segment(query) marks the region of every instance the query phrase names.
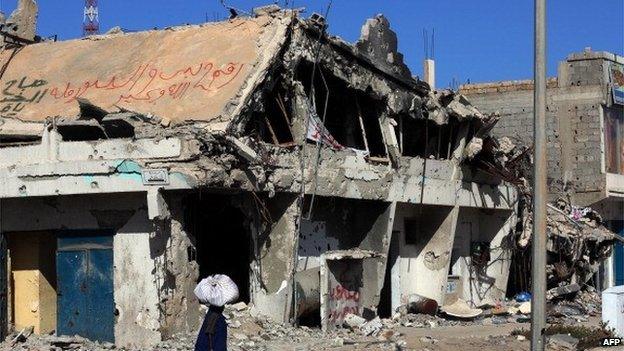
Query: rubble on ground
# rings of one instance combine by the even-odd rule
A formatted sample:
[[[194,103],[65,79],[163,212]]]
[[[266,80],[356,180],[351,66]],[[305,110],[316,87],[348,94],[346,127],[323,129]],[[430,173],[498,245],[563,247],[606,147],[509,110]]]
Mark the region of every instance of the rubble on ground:
[[[606,228],[599,213],[588,207],[581,207],[573,205],[565,194],[556,200],[547,204],[547,225],[548,237],[547,241],[548,259],[547,272],[549,299],[575,292],[575,287],[582,288],[598,270],[600,264],[610,256],[614,243],[619,237]],[[532,232],[532,187],[530,181],[532,174],[532,147],[514,145],[510,138],[496,138],[488,135],[483,141],[480,152],[472,156],[470,164],[487,173],[496,175],[518,187],[520,200],[518,206],[520,224],[515,233],[515,250],[529,251]],[[525,271],[526,278],[530,277],[530,271]]]
[[[447,327],[480,325],[484,326],[514,323],[530,323],[530,301],[520,302],[511,300],[501,302],[494,306],[481,306],[482,312],[474,318],[454,318],[440,314],[436,315],[407,313],[396,313],[390,318],[374,318],[370,320],[351,314],[347,315],[343,326],[334,330],[323,332],[320,328],[303,326],[295,327],[272,322],[265,318],[252,315],[250,306],[243,303],[227,305],[224,312],[228,325],[228,349],[236,351],[257,351],[282,350],[289,346],[295,345],[302,350],[322,350],[339,348],[343,346],[356,345],[362,349],[373,346],[378,350],[402,350],[406,344],[404,337],[405,328],[433,329]],[[37,336],[24,331],[9,336],[4,343],[0,344],[0,350],[52,350],[101,351],[115,349],[114,344],[93,342],[78,336]],[[573,325],[588,321],[588,317],[597,315],[600,310],[600,296],[594,291],[580,291],[573,300],[562,300],[548,307],[549,318],[548,322],[552,324]],[[151,350],[193,350],[196,335],[176,334],[159,344]],[[435,344],[439,341],[429,336],[421,337],[421,343]],[[552,336],[551,339],[559,344],[559,337]],[[24,337],[17,336],[24,333]]]

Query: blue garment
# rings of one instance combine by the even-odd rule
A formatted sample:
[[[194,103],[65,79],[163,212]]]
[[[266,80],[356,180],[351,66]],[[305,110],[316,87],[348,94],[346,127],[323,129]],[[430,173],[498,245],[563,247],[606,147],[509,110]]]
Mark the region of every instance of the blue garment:
[[[223,311],[223,307],[210,306],[199,333],[195,346],[195,351],[227,351],[227,324],[225,318],[222,313]]]

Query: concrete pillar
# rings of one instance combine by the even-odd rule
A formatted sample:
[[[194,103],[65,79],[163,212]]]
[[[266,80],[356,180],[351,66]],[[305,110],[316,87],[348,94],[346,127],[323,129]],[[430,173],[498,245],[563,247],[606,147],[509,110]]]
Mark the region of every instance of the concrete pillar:
[[[294,194],[279,194],[265,202],[274,223],[266,223],[263,219],[258,218],[252,229],[252,233],[255,237],[255,250],[257,254],[252,266],[254,272],[251,282],[251,300],[253,304],[252,313],[265,316],[278,323],[287,323],[290,317],[292,291],[291,278],[296,251],[295,244],[299,234],[297,222],[300,209],[298,196]]]
[[[431,90],[435,90],[435,61],[432,59],[425,59],[423,62],[424,81],[429,84]]]
[[[188,248],[196,247],[185,227],[191,223],[185,223],[183,196],[170,195],[166,198],[170,212],[170,220],[156,221],[154,231],[150,238],[154,258],[155,276],[158,287],[158,293],[162,311],[161,328],[162,338],[165,339],[182,332],[195,333],[201,322],[202,317],[198,301],[194,296],[193,292],[199,275],[199,266],[197,262],[189,258]]]

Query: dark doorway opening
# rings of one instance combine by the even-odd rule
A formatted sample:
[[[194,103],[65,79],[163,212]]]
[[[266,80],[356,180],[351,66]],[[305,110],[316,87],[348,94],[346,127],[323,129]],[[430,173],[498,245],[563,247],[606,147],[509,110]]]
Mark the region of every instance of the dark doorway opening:
[[[239,289],[239,301],[250,303],[250,275],[251,249],[252,241],[245,216],[240,209],[232,205],[232,195],[197,193],[188,196],[185,201],[185,230],[191,235],[195,242],[195,248],[189,248],[189,260],[195,260],[199,266],[199,280],[213,274],[226,274],[236,283]]]
[[[393,230],[386,265],[384,281],[380,295],[380,301],[378,309],[378,315],[382,318],[391,318],[395,311],[392,308],[392,295],[401,293],[392,289],[397,287],[393,285],[393,269],[398,269],[399,249],[399,244],[400,232]]]

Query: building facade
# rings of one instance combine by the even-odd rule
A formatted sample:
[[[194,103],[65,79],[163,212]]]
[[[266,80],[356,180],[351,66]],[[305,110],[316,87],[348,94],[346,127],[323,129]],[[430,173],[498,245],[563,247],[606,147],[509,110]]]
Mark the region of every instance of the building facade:
[[[489,119],[452,91],[432,92],[425,83],[413,79],[396,48],[396,37],[383,15],[366,21],[359,41],[352,45],[327,34],[324,19],[315,14],[307,20],[292,12],[269,7],[257,9],[253,16],[215,23],[128,34],[119,33],[69,41],[7,46],[0,53],[3,64],[0,136],[0,230],[6,243],[6,324],[18,329],[33,324],[37,333],[77,334],[123,346],[147,347],[180,332],[195,332],[203,315],[192,292],[198,280],[210,274],[226,273],[240,286],[241,300],[251,304],[253,312],[279,322],[310,321],[332,329],[348,312],[362,315],[389,314],[415,293],[445,304],[449,273],[465,274],[466,280],[458,295],[476,303],[500,299],[505,296],[511,254],[500,245],[515,226],[516,188],[463,165],[465,147],[477,132],[489,124]],[[487,242],[495,251],[480,280],[470,278],[473,272],[463,273],[473,242]]]

